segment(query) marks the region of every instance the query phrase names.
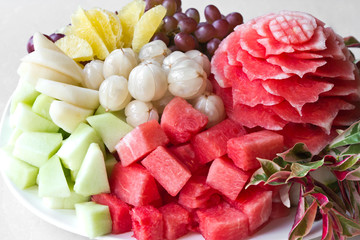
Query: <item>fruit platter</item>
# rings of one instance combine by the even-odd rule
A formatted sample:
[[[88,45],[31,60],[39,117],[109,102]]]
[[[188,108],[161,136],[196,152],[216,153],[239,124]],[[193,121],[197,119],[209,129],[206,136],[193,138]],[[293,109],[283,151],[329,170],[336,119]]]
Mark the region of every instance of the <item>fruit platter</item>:
[[[1,65],[4,91],[0,129],[0,154],[1,166],[0,198],[1,208],[0,231],[4,239],[56,239],[92,239],[185,240],[300,239],[346,239],[360,236],[360,78],[359,67],[360,29],[356,23],[356,1],[345,7],[334,1],[319,1],[308,6],[276,0],[274,5],[245,2],[217,1],[198,2],[175,0],[146,0],[110,1],[101,6],[91,1],[48,7],[58,13],[43,10],[49,5],[39,0],[19,7],[15,15],[27,8],[37,10],[36,27],[32,26],[12,42],[19,49]],[[11,33],[5,14],[0,30]],[[13,224],[24,224],[27,234],[17,231]],[[61,12],[61,16],[52,21],[43,21],[48,15],[53,17]],[[338,15],[339,7],[347,11]]]

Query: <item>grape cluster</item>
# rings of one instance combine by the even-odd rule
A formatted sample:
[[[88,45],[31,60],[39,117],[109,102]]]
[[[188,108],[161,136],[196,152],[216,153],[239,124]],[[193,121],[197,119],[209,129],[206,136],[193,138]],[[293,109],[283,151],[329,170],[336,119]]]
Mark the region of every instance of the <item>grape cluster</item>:
[[[162,4],[167,9],[167,13],[163,20],[162,28],[154,34],[152,40],[163,40],[172,51],[179,50],[185,52],[193,49],[197,49],[205,53],[210,57],[212,56],[223,38],[233,31],[236,26],[243,23],[243,18],[241,14],[237,12],[232,12],[226,16],[222,15],[218,8],[212,4],[205,7],[204,12],[206,20],[205,22],[200,22],[200,15],[198,10],[194,8],[189,8],[183,13],[181,7],[181,0],[144,0],[146,3],[145,11],[157,5]]]
[[[45,38],[46,37],[53,42],[55,42],[60,39],[64,37],[66,35],[59,33],[51,33],[53,34],[49,35],[44,34]],[[30,53],[34,51],[33,36],[31,36],[27,43],[27,52]]]

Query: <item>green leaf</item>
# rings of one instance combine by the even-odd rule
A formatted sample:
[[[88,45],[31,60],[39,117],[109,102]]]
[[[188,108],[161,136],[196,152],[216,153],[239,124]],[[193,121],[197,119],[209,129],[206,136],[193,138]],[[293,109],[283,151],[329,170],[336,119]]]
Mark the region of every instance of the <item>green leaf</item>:
[[[360,235],[360,224],[356,222],[352,219],[346,216],[345,216],[334,209],[332,209],[331,213],[341,227],[340,232],[343,236],[352,237]]]
[[[360,143],[360,137],[359,124],[360,122],[358,121],[353,124],[347,129],[334,139],[330,144],[330,148],[334,148],[351,144],[355,144]]]
[[[268,178],[263,169],[261,168],[259,168],[259,169],[255,171],[250,179],[250,180],[246,187],[245,188],[246,190],[249,186],[253,185],[257,185],[262,182],[266,182]]]
[[[295,178],[301,178],[306,176],[309,172],[310,171],[315,170],[322,166],[324,164],[324,160],[322,158],[322,160],[300,164],[301,163],[293,163],[291,166],[291,173],[289,177],[286,181],[287,183],[290,179]]]
[[[357,43],[359,43],[359,41],[353,36],[349,36],[344,38],[344,42],[346,46]]]
[[[278,154],[277,155],[283,159],[286,162],[294,163],[299,162],[307,162],[311,161],[312,155],[310,151],[308,150],[307,146],[303,143],[298,143],[294,145],[294,147],[282,153]]]
[[[274,162],[270,160],[259,158],[256,159],[260,162],[262,168],[267,176],[270,176],[275,173],[281,170],[281,167]]]
[[[278,156],[279,157],[275,157],[273,160],[273,162],[274,162],[282,168],[284,168],[290,164],[288,163],[285,161],[284,161],[282,157]]]
[[[340,171],[344,171],[349,169],[355,165],[359,160],[360,158],[360,154],[356,154],[358,155],[354,155],[350,156],[343,160],[335,164],[330,165],[326,165],[329,167],[333,170]]]
[[[353,209],[353,218],[356,219],[359,223],[360,211],[360,195],[356,188],[355,183],[351,181],[346,181],[347,185],[348,185],[350,201]]]
[[[307,208],[304,214],[300,219],[299,221],[295,223],[289,235],[289,240],[296,240],[301,239],[309,233],[311,229],[315,219],[317,211],[317,202],[313,201],[309,208]]]
[[[345,156],[350,155],[359,154],[360,150],[360,143],[356,144],[351,145],[344,150],[338,155],[342,156]]]
[[[280,171],[271,175],[267,180],[265,184],[278,185],[280,185],[287,184],[287,180],[289,177],[291,173],[292,172],[286,171]]]

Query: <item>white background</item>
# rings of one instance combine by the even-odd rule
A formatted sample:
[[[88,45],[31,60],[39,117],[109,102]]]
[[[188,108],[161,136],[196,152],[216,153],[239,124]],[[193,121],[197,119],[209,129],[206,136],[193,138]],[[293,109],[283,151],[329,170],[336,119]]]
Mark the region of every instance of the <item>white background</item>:
[[[16,86],[18,79],[16,72],[20,60],[26,53],[26,43],[28,39],[34,32],[39,31],[50,35],[53,31],[66,25],[70,22],[70,17],[79,5],[85,8],[100,7],[110,10],[118,10],[130,0],[109,0],[105,1],[93,0],[60,0],[56,1],[42,0],[0,0],[0,56],[4,59],[0,60],[0,113],[2,113],[6,103]],[[338,33],[343,36],[353,35],[360,39],[360,22],[359,18],[360,0],[255,0],[215,0],[209,1],[183,0],[183,11],[190,7],[197,7],[201,13],[207,4],[215,4],[225,14],[235,11],[241,12],[245,20],[271,12],[276,12],[282,10],[294,10],[305,11],[314,15],[332,27]],[[58,240],[68,239],[75,240],[88,239],[62,230],[45,222],[30,212],[17,201],[5,185],[4,181],[0,177],[0,240],[43,240],[47,239]]]

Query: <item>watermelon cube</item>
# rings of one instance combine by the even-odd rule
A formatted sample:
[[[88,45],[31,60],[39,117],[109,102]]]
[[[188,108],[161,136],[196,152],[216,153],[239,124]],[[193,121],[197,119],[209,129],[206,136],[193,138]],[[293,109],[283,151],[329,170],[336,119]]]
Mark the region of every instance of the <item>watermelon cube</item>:
[[[273,200],[272,205],[272,209],[270,217],[270,219],[276,219],[289,216],[289,215],[291,212],[291,208],[286,207],[282,202],[274,202]]]
[[[159,146],[164,146],[168,144],[169,140],[165,133],[156,120],[152,120],[138,126],[130,132],[123,137],[115,147],[116,149],[122,164],[124,167],[129,165],[143,158],[152,151]]]
[[[160,196],[155,179],[151,175],[144,167],[139,164],[133,164],[127,167],[123,167],[121,163],[117,163],[114,168],[110,177],[109,181],[111,192],[115,194],[118,198],[127,203],[134,206],[139,206],[152,204],[157,205],[161,204],[161,200]]]
[[[191,173],[193,173],[197,171],[199,169],[200,165],[199,161],[191,144],[189,143],[187,143],[187,144],[169,147],[168,150],[179,160],[187,166]]]
[[[144,159],[141,163],[162,186],[171,196],[176,196],[189,179],[191,177],[191,173],[186,166],[174,157],[167,149],[162,146],[159,146]]]
[[[230,204],[235,208],[241,211],[247,215],[249,223],[249,229],[252,234],[256,230],[262,225],[269,220],[272,210],[272,191],[267,191],[257,187],[251,187],[241,192],[237,199],[234,201],[229,201]]]
[[[183,236],[189,232],[188,228],[191,221],[190,214],[189,212],[178,204],[176,203],[170,203],[168,204],[163,206],[159,208],[159,209],[163,216],[164,224],[164,239],[169,240],[174,240],[178,238]]]
[[[226,154],[227,150],[227,141],[232,138],[239,137],[246,133],[244,128],[233,121],[229,119],[222,120],[223,121],[207,130],[200,133],[195,136],[191,141],[193,147],[195,152],[199,158],[199,163],[204,164],[213,160]]]
[[[266,130],[260,130],[262,131],[255,132],[238,137],[230,139],[227,144],[227,148],[228,156],[232,159],[236,166],[240,168],[245,171],[251,170],[260,167],[260,164],[256,158],[260,158],[271,159],[277,155],[275,154],[284,151],[284,143],[283,136],[274,132]]]
[[[214,160],[211,165],[206,181],[208,185],[217,190],[230,199],[235,200],[241,191],[244,187],[249,178],[250,178],[251,174],[243,171],[235,166],[231,160],[224,156]]]
[[[150,205],[146,206],[141,206],[133,208],[131,213],[134,235],[137,240],[163,240],[163,227],[164,223],[163,221],[163,217],[160,211],[154,207]]]
[[[247,216],[239,210],[229,206],[226,202],[211,208],[198,210],[196,211],[199,222],[200,231],[206,240],[239,240],[246,239],[249,235],[249,225]]]
[[[221,199],[216,190],[215,190],[206,184],[206,176],[192,176],[187,183],[180,192],[179,195],[178,203],[185,207],[189,209],[202,208],[210,207],[219,203]]]
[[[203,129],[204,129],[208,122],[207,116],[194,108],[186,100],[179,97],[175,97],[167,104],[162,115],[161,120],[161,127],[162,127],[172,143],[176,145],[177,144],[184,143],[190,140],[190,138]]]
[[[112,221],[112,233],[115,234],[125,233],[126,232],[131,231],[132,227],[132,222],[130,213],[131,207],[111,193],[100,193],[102,194],[93,195],[91,198],[92,201],[98,203],[98,204],[107,205],[109,208]]]

